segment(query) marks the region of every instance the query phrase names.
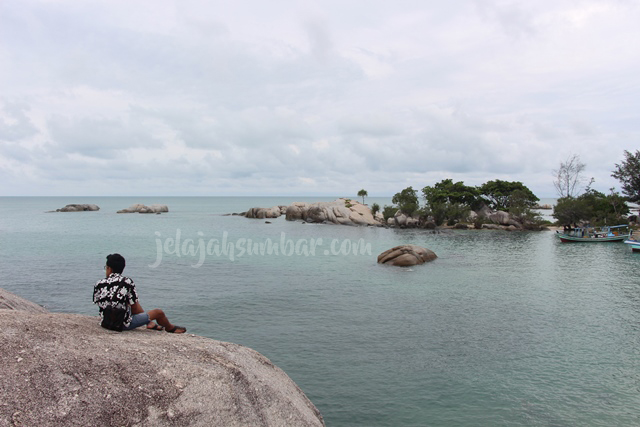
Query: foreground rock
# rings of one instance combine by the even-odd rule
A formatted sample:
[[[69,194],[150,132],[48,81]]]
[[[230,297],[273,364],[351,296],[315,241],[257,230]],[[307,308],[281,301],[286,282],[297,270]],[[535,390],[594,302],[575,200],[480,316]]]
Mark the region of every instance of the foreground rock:
[[[154,204],[150,206],[146,206],[142,204],[134,204],[128,208],[117,211],[117,213],[158,213],[169,212],[168,205]]]
[[[100,209],[97,205],[93,204],[69,204],[64,207],[59,209],[56,209],[56,212],[72,212],[93,211],[97,211]]]
[[[269,425],[324,426],[320,413],[290,378],[262,355],[246,347],[190,335],[176,335],[143,329],[120,333],[105,330],[98,325],[98,318],[71,314],[44,313],[32,308],[27,312],[0,308],[0,338],[3,348],[0,354],[2,378],[0,382],[0,425],[33,426],[87,426],[91,425],[128,426],[239,426]],[[14,307],[25,303],[22,299],[3,291],[4,304]]]
[[[35,313],[47,313],[48,311],[43,307],[0,288],[0,310],[17,310],[30,312]]]
[[[433,251],[416,245],[412,245],[402,245],[389,249],[378,256],[378,263],[396,266],[410,266],[422,264],[426,262],[431,261],[437,258],[437,256]]]

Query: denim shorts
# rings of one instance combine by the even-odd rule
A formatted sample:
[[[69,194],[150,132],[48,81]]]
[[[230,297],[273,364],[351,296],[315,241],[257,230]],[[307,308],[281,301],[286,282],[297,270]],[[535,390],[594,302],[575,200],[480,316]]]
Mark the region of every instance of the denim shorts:
[[[132,315],[132,319],[130,325],[123,328],[123,330],[131,330],[147,324],[151,321],[150,320],[149,316],[145,311],[144,313],[140,313],[138,314]]]

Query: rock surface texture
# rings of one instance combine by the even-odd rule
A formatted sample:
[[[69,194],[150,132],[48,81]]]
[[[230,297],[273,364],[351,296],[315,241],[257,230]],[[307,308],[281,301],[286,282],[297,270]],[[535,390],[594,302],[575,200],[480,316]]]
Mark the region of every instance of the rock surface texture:
[[[45,308],[30,301],[22,298],[5,290],[0,287],[0,310],[18,310],[30,312],[35,313],[46,313],[49,311]]]
[[[330,223],[344,225],[381,225],[373,216],[369,208],[365,205],[353,200],[343,199],[338,199],[331,202],[318,202],[309,204],[300,202],[294,203],[286,209],[286,219],[291,221],[298,220],[302,220],[311,223]]]
[[[393,224],[398,227],[405,228],[417,228],[420,224],[419,218],[415,218],[410,216],[408,216],[400,211],[397,211],[393,218],[394,222]]]
[[[42,312],[42,308],[3,290],[0,314],[0,340],[2,347],[0,354],[0,426],[88,426],[92,425],[127,426],[323,426],[324,422],[319,412],[290,378],[262,355],[246,347],[187,334],[179,335],[143,329],[119,333],[106,330],[99,326],[97,317]],[[24,307],[26,311],[16,312],[15,307]]]
[[[100,209],[97,205],[93,204],[69,204],[64,207],[59,209],[56,209],[56,212],[72,212],[93,211],[97,211]]]
[[[277,218],[281,216],[286,210],[287,206],[276,206],[269,208],[263,208],[255,207],[250,209],[245,213],[245,217],[250,218],[256,218],[260,219],[271,218]]]
[[[378,263],[396,266],[411,266],[421,264],[436,259],[437,255],[433,251],[416,245],[409,245],[402,245],[389,249],[378,256]]]
[[[142,204],[134,204],[128,208],[117,211],[117,213],[162,213],[169,212],[168,206],[160,204],[154,204],[150,206],[146,206]]]

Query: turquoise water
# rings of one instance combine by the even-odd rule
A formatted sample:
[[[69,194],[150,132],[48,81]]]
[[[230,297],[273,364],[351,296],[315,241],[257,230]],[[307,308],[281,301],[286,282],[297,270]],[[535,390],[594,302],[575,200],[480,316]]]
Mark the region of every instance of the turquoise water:
[[[623,244],[560,244],[551,232],[459,231],[435,234],[424,231],[318,225],[274,219],[270,223],[222,214],[319,198],[41,198],[0,198],[0,286],[59,312],[97,313],[91,302],[92,285],[103,275],[104,255],[118,251],[128,259],[126,273],[135,279],[144,308],[163,307],[172,320],[197,334],[249,346],[267,356],[295,381],[320,410],[329,426],[631,426],[640,425],[640,257]],[[377,254],[401,243],[414,243],[434,250],[440,257],[432,263],[407,270],[376,265]],[[242,240],[284,242],[285,254],[240,254]],[[165,203],[171,212],[161,215],[115,214],[133,203]],[[69,203],[97,203],[100,212],[72,213],[44,213]],[[186,238],[212,245],[199,267],[199,254],[191,256]],[[225,237],[235,250],[215,254],[215,241]],[[390,200],[367,198],[368,203],[390,204]],[[177,256],[174,245],[179,230],[181,243]],[[311,238],[315,244],[315,255],[310,254]],[[158,264],[158,241],[163,259]]]

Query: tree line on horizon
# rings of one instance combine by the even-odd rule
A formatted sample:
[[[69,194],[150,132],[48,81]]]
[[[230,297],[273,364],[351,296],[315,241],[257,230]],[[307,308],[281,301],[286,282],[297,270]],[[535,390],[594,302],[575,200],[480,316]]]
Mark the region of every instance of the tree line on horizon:
[[[486,207],[493,210],[501,210],[509,212],[515,219],[522,223],[535,222],[537,214],[532,210],[540,199],[525,185],[518,181],[491,180],[479,186],[466,186],[463,181],[454,182],[450,179],[444,179],[432,186],[425,186],[421,191],[421,195],[424,202],[421,206],[417,190],[410,186],[395,194],[392,198],[392,206],[385,205],[382,210],[383,218],[387,220],[395,215],[398,211],[408,216],[431,220],[439,226],[445,223],[451,225],[469,220],[470,211],[476,211]],[[375,202],[371,209],[374,215],[380,211],[380,206]]]
[[[426,186],[420,191],[424,202],[421,206],[417,191],[410,186],[395,194],[392,199],[393,206],[385,205],[382,209],[382,214],[385,220],[395,216],[398,211],[408,216],[430,219],[439,226],[445,223],[451,225],[468,220],[471,212],[480,210],[485,207],[495,211],[504,211],[510,213],[511,217],[522,224],[540,225],[545,221],[533,210],[540,200],[523,182],[515,181],[491,180],[479,186],[466,186],[463,181],[455,182],[451,179],[445,179],[431,186]],[[554,179],[553,183],[559,197],[552,215],[560,224],[574,224],[585,222],[595,225],[628,223],[629,206],[627,202],[640,203],[640,149],[634,153],[624,150],[625,159],[617,165],[611,175],[622,183],[623,197],[612,187],[609,194],[604,194],[590,187],[595,182],[592,177],[583,191],[585,164],[581,162],[579,156],[574,154],[561,164],[559,168],[553,171]],[[374,215],[382,208],[375,202],[370,209]],[[360,189],[358,196],[363,198],[369,195],[366,190]]]
[[[584,175],[586,164],[582,163],[578,155],[574,154],[565,161],[561,163],[559,169],[554,170],[554,185],[559,196],[553,212],[553,217],[562,225],[576,225],[582,223],[587,223],[593,225],[607,225],[628,224],[630,210],[627,202],[640,203],[640,149],[634,153],[624,150],[625,158],[620,164],[616,164],[611,176],[621,182],[622,195],[613,187],[609,189],[609,193],[605,194],[592,188],[595,179],[591,178],[583,189],[582,185],[586,182]]]

